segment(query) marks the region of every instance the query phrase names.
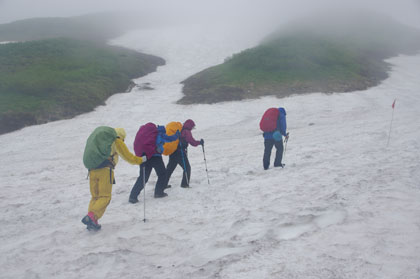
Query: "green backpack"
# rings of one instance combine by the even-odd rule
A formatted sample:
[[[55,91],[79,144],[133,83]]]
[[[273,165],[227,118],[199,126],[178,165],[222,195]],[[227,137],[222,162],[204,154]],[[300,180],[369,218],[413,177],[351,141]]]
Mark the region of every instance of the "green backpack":
[[[95,129],[90,135],[87,140],[83,156],[83,163],[87,169],[95,169],[111,156],[111,148],[112,144],[118,136],[116,132],[113,128],[105,126],[100,126]]]

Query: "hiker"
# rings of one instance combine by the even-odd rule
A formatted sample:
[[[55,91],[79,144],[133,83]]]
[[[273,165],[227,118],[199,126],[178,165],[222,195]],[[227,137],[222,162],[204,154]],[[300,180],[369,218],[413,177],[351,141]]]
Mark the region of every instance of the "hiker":
[[[264,146],[263,167],[265,171],[269,168],[270,162],[271,152],[274,144],[276,149],[276,153],[274,163],[274,167],[284,167],[284,164],[282,164],[283,148],[283,143],[282,136],[288,138],[286,119],[286,112],[284,108],[281,107],[277,108],[271,108],[266,111],[263,116],[260,123],[260,127],[263,132],[264,142]]]
[[[112,184],[115,184],[114,173],[114,169],[118,162],[119,156],[130,164],[142,164],[147,161],[146,155],[141,157],[133,155],[128,149],[124,142],[126,135],[124,128],[113,128],[105,126],[100,126],[94,130],[87,140],[83,157],[84,164],[88,169],[91,197],[88,209],[88,213],[81,221],[86,225],[88,230],[98,231],[102,226],[97,222],[103,215],[107,207],[111,200]]]
[[[148,160],[145,164],[140,165],[140,174],[135,183],[131,191],[129,198],[130,203],[138,203],[138,196],[144,187],[144,184],[148,182],[152,169],[154,169],[158,177],[155,187],[154,196],[156,198],[166,197],[168,193],[164,193],[166,177],[166,171],[162,156],[164,150],[163,145],[165,142],[169,142],[179,139],[179,132],[171,136],[167,136],[165,126],[157,126],[152,123],[148,123],[142,126],[141,126],[135,138],[134,147],[136,155],[146,156]]]
[[[180,138],[180,142],[176,150],[169,157],[169,161],[166,168],[166,187],[169,188],[172,186],[168,184],[171,176],[177,165],[181,166],[183,170],[183,177],[181,183],[181,188],[189,188],[190,177],[191,173],[191,167],[188,158],[188,154],[187,149],[189,144],[195,147],[199,145],[204,145],[204,140],[202,139],[199,141],[195,140],[192,135],[191,130],[195,128],[195,124],[193,120],[187,119],[183,125]]]

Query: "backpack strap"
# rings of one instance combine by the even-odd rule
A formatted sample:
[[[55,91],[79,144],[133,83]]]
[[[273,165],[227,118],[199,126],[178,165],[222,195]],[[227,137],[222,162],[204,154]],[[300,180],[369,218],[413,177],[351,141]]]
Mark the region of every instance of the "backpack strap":
[[[112,168],[108,168],[110,169],[110,182],[111,186],[113,184],[115,184],[115,179],[116,178],[112,179],[112,175],[113,169]]]
[[[105,167],[109,167],[110,169],[114,169],[115,167],[114,162],[113,164],[113,159],[114,155],[112,155],[104,161],[98,166],[94,169],[100,169]]]

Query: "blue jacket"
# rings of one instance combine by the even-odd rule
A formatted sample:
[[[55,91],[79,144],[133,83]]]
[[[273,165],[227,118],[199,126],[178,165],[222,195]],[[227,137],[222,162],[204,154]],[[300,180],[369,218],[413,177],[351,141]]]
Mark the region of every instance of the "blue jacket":
[[[286,112],[284,108],[280,107],[279,110],[279,116],[277,120],[277,125],[276,130],[271,132],[264,132],[263,135],[264,139],[273,139],[273,135],[275,131],[277,131],[279,131],[285,138],[287,134]]]
[[[169,136],[166,134],[166,130],[164,126],[158,126],[160,125],[157,126],[158,134],[156,138],[156,145],[158,153],[157,153],[152,156],[161,156],[161,153],[163,153],[164,147],[163,148],[164,143],[169,142],[171,142],[177,140],[179,136],[179,131],[177,131],[177,133],[171,136]]]

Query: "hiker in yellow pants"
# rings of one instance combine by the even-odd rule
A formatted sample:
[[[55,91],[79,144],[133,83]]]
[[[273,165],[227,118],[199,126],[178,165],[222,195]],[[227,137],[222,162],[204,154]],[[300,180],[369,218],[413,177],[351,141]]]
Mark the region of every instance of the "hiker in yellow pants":
[[[147,161],[146,156],[140,157],[136,156],[130,152],[124,142],[126,135],[125,129],[119,128],[115,128],[114,131],[109,127],[98,127],[94,132],[94,136],[90,137],[85,151],[86,157],[84,157],[84,162],[87,162],[93,158],[97,157],[96,151],[106,150],[106,141],[109,137],[104,134],[113,134],[115,138],[111,137],[109,153],[111,155],[98,166],[89,169],[91,198],[88,209],[88,214],[81,220],[86,225],[88,230],[99,230],[102,226],[97,222],[103,215],[111,200],[112,184],[115,184],[114,175],[114,169],[118,162],[119,156],[130,164],[139,165]],[[93,149],[96,152],[88,152]]]

